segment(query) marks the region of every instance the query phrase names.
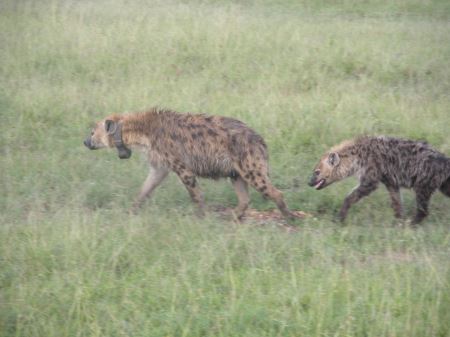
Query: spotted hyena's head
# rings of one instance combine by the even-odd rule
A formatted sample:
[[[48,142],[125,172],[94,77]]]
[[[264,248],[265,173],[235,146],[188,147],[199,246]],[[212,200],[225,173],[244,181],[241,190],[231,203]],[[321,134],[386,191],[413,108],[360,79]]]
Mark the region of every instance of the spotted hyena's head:
[[[327,186],[343,178],[341,172],[340,168],[341,164],[341,158],[337,152],[331,152],[324,155],[316,166],[314,170],[313,174],[309,181],[309,186],[313,187],[318,190],[322,189]]]
[[[96,123],[89,136],[85,139],[84,144],[87,147],[92,150],[100,149],[107,147],[114,147],[112,139],[116,128],[116,122],[110,119],[106,119]]]

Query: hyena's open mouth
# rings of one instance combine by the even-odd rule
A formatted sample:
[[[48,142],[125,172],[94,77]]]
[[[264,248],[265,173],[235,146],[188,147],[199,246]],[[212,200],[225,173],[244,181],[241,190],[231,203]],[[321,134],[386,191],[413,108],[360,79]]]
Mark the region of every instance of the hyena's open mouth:
[[[314,185],[314,188],[317,190],[319,190],[324,187],[326,181],[325,179],[321,179],[321,181],[320,179],[316,185]]]

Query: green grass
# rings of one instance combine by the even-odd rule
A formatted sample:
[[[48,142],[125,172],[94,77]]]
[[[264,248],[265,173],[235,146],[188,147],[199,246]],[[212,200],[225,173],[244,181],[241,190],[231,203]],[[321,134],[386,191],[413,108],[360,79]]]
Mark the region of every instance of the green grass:
[[[351,209],[346,227],[332,221],[344,197],[356,182],[350,179],[317,193],[305,184],[318,157],[332,144],[359,134],[386,134],[426,140],[450,156],[450,6],[448,1],[325,1],[262,0],[246,1],[46,1],[4,0],[0,7],[0,336],[387,336],[394,337],[450,336],[450,263],[449,200],[438,193],[432,199],[430,217],[419,230],[396,226],[386,191],[381,189]],[[129,161],[119,161],[113,151],[89,151],[81,144],[93,122],[112,112],[141,110],[156,105],[173,109],[238,117],[263,135],[269,146],[272,179],[283,191],[291,208],[310,212],[313,216],[299,223],[299,231],[290,234],[269,223],[265,226],[237,225],[210,214],[204,219],[196,219],[188,194],[173,175],[155,193],[140,214],[131,216],[126,213],[148,171],[144,161],[136,152]],[[208,204],[232,206],[237,202],[229,182],[200,181]],[[270,209],[274,205],[252,192],[252,207]],[[409,216],[414,212],[414,194],[405,190],[404,203]]]

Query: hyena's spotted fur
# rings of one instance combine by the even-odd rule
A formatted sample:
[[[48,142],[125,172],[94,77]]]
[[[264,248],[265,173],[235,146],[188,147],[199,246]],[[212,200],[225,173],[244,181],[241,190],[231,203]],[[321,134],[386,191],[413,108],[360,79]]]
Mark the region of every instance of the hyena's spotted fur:
[[[428,206],[432,193],[437,189],[450,198],[450,158],[432,148],[425,142],[407,140],[382,136],[377,137],[363,137],[344,142],[334,147],[323,156],[315,168],[309,184],[317,189],[321,189],[337,181],[356,174],[361,183],[347,196],[341,209],[339,215],[341,222],[345,219],[351,206],[375,190],[380,182],[384,184],[389,192],[394,212],[396,217],[402,217],[402,210],[400,188],[410,188],[414,190],[416,195],[417,211],[413,220],[414,224],[420,223],[428,214]]]
[[[274,201],[284,216],[288,218],[294,217],[285,204],[282,193],[272,185],[268,175],[268,159],[267,148],[264,139],[243,123],[235,119],[218,116],[209,116],[201,114],[182,114],[155,108],[147,112],[112,115],[97,123],[90,136],[84,144],[91,149],[117,146],[121,158],[121,151],[128,151],[128,157],[125,152],[124,158],[128,158],[131,153],[127,148],[141,148],[146,154],[150,167],[150,172],[133,206],[138,208],[142,203],[164,179],[170,171],[175,172],[186,187],[192,199],[199,207],[199,213],[203,215],[204,201],[196,177],[219,179],[226,176],[230,178],[238,198],[238,205],[235,212],[237,218],[241,219],[249,203],[248,185],[252,186],[266,197]],[[121,138],[120,148],[115,142],[116,138]],[[121,130],[121,135],[117,134],[117,130]]]

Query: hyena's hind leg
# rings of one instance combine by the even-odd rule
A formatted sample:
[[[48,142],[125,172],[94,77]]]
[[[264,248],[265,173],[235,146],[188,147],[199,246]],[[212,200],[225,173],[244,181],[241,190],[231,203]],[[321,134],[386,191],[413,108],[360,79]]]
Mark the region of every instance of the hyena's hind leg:
[[[205,212],[204,210],[205,208],[204,199],[200,189],[197,183],[195,175],[193,173],[186,170],[178,170],[175,171],[186,188],[187,189],[192,200],[198,207],[197,212],[197,216],[204,216]]]
[[[286,219],[291,220],[295,219],[296,217],[288,208],[284,200],[283,194],[277,189],[273,186],[269,178],[266,170],[263,165],[252,164],[253,169],[247,166],[247,169],[243,169],[241,168],[237,169],[243,180],[253,187],[265,197],[270,199],[275,203],[282,214]]]
[[[289,220],[293,220],[297,218],[288,208],[284,200],[284,198],[282,192],[277,189],[272,185],[270,181],[266,181],[266,185],[262,184],[262,185],[255,184],[255,188],[259,190],[264,196],[269,198],[275,202],[278,208],[285,218]],[[264,190],[264,186],[268,187]]]
[[[391,201],[391,205],[394,211],[394,214],[396,218],[402,218],[403,214],[402,202],[401,198],[400,189],[397,187],[386,185],[386,187],[390,195]]]
[[[248,207],[250,200],[249,194],[248,191],[248,185],[246,181],[239,176],[231,178],[231,180],[232,184],[236,193],[238,200],[238,204],[237,206],[234,210],[235,215],[238,220],[241,220],[244,215],[244,214]]]
[[[416,214],[412,222],[415,225],[419,224],[428,214],[428,208],[430,199],[433,192],[433,190],[428,188],[417,188],[415,189],[416,197],[416,201],[417,207]]]
[[[448,197],[450,197],[450,176],[441,186],[439,189],[442,193]]]

